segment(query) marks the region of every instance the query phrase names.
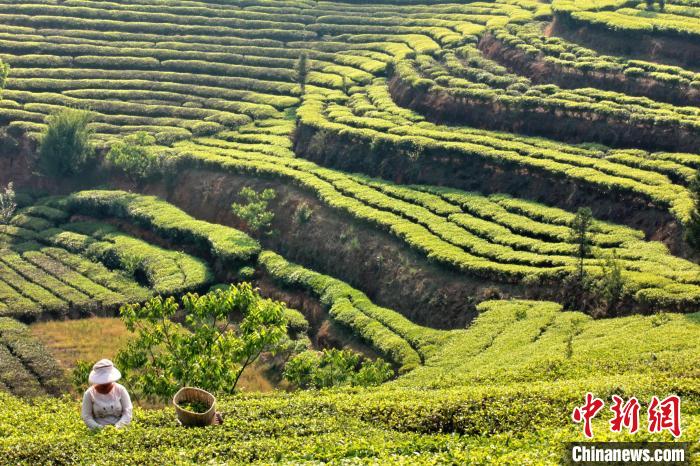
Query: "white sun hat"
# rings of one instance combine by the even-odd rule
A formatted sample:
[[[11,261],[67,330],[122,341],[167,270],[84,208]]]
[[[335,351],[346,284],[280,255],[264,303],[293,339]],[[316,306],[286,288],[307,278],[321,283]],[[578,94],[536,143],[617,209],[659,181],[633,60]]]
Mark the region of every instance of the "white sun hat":
[[[102,359],[94,365],[89,375],[89,383],[92,385],[100,385],[115,382],[121,378],[121,372],[114,366],[113,362],[107,359]]]

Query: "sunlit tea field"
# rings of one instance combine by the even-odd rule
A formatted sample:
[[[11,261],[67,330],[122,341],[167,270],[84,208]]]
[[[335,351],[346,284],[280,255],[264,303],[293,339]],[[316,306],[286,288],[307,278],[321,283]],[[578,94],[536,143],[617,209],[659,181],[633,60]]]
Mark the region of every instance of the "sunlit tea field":
[[[700,461],[700,6],[696,0],[506,0],[463,2],[438,0],[324,1],[302,0],[0,0],[0,464],[561,464],[568,443],[588,440],[688,442],[689,465]],[[80,419],[80,399],[91,364],[104,357],[114,359],[137,407],[129,427],[90,432]],[[193,384],[213,391],[224,425],[186,430],[178,424],[171,402],[173,387]],[[638,432],[610,429],[612,397],[640,400]],[[677,428],[652,429],[653,399],[680,399]],[[606,404],[592,419],[592,439],[572,416],[589,392]],[[230,304],[249,284],[260,304]],[[187,347],[204,329],[222,339]],[[275,329],[264,311],[275,303],[280,311]]]

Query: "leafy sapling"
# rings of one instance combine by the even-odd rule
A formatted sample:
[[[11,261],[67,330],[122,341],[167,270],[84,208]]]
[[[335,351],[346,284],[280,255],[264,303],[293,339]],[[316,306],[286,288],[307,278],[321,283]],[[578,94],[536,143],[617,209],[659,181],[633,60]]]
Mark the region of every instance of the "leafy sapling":
[[[248,230],[254,233],[259,233],[267,235],[272,235],[271,225],[275,214],[268,209],[269,202],[276,197],[276,192],[272,189],[268,189],[258,192],[249,187],[244,187],[239,194],[246,202],[238,203],[233,203],[231,207],[234,214],[246,223]]]
[[[120,311],[127,328],[135,337],[117,356],[117,362],[135,393],[151,398],[168,399],[182,386],[196,386],[212,392],[234,393],[244,370],[256,361],[263,352],[275,352],[279,343],[286,334],[285,304],[262,298],[248,282],[219,289],[202,296],[192,293],[182,297],[182,306],[173,298],[156,297],[141,305],[125,305]],[[232,321],[232,316],[243,317],[237,324]],[[184,322],[179,322],[184,314]]]
[[[156,174],[163,165],[163,155],[155,154],[148,148],[156,143],[155,137],[143,131],[139,132],[129,135],[112,145],[106,157],[107,160],[133,180],[140,180],[148,178]]]

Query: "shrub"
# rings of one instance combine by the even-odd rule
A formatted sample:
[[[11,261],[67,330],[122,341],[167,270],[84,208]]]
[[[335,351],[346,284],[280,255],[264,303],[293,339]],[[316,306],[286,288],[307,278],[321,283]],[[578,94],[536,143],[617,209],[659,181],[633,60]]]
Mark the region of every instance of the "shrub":
[[[155,137],[143,131],[127,136],[122,140],[112,145],[106,157],[109,162],[110,162],[133,179],[146,179],[156,174],[163,165],[163,157],[153,153],[148,150],[147,146],[153,145],[156,141]]]
[[[390,364],[380,358],[373,361],[366,360],[362,364],[354,379],[354,384],[357,385],[366,387],[379,385],[390,379],[393,375],[393,371]]]
[[[249,230],[255,233],[260,232],[267,234],[271,234],[270,226],[274,218],[274,213],[268,210],[268,203],[277,196],[274,189],[268,189],[258,192],[249,187],[244,187],[239,194],[247,201],[244,203],[233,203],[231,207],[234,214],[245,222]]]
[[[9,73],[9,65],[6,64],[0,60],[0,89],[1,91],[4,87]]]
[[[689,190],[693,200],[693,207],[690,214],[690,218],[686,225],[685,238],[691,247],[696,250],[700,250],[700,170],[698,170],[689,186]]]
[[[90,139],[92,132],[88,127],[91,117],[90,113],[84,110],[74,109],[64,109],[46,118],[48,126],[41,137],[41,143],[39,151],[41,167],[46,174],[57,176],[69,175],[78,173],[83,169],[85,164],[94,152]]]
[[[307,223],[311,218],[313,214],[313,209],[308,202],[302,201],[298,206],[295,212],[295,216],[296,220],[299,224],[303,224]]]
[[[654,327],[659,327],[670,322],[671,318],[668,313],[664,312],[656,312],[650,319],[651,325]]]
[[[285,317],[287,322],[287,326],[290,334],[306,334],[309,330],[309,322],[302,313],[296,310],[292,309],[287,309],[285,313]]]
[[[616,251],[613,251],[612,255],[605,258],[602,264],[603,275],[601,279],[599,288],[604,299],[607,312],[610,313],[616,311],[623,297],[625,282],[622,273],[622,269]]]
[[[381,359],[360,361],[360,356],[350,350],[328,349],[322,352],[308,351],[298,354],[289,361],[285,367],[284,376],[288,381],[301,388],[327,388],[344,385],[363,386],[369,386],[378,385],[386,381],[394,374],[390,364]]]
[[[584,270],[584,259],[591,253],[591,244],[590,231],[593,221],[592,211],[588,208],[580,208],[576,214],[570,225],[571,231],[571,242],[575,244],[577,248],[578,268],[578,280],[583,282]]]
[[[201,136],[212,135],[217,133],[225,129],[221,124],[215,122],[209,121],[201,121],[193,124],[190,129],[193,135],[197,136]]]
[[[76,391],[80,393],[85,387],[86,382],[88,381],[89,375],[92,369],[92,365],[88,362],[83,360],[77,360],[74,367],[71,372],[71,383],[73,387]]]
[[[311,388],[313,379],[313,374],[315,369],[319,363],[319,356],[317,352],[311,351],[305,351],[292,358],[286,365],[284,371],[284,378],[293,384],[303,389]]]

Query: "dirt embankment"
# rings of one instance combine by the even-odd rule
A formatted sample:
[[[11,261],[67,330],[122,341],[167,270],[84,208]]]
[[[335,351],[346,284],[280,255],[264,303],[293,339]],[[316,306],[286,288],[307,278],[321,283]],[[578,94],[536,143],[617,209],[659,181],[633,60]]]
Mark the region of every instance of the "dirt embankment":
[[[348,214],[330,208],[317,199],[313,193],[280,178],[270,179],[184,165],[171,178],[145,183],[134,183],[103,169],[76,179],[60,181],[51,186],[44,178],[24,178],[16,173],[0,172],[0,182],[18,178],[20,188],[43,189],[50,193],[63,193],[96,187],[122,189],[159,196],[200,219],[227,225],[245,230],[246,226],[233,216],[230,208],[231,202],[240,201],[237,194],[246,185],[258,190],[273,188],[278,195],[269,205],[274,214],[273,235],[259,236],[264,248],[277,251],[288,259],[320,272],[334,276],[363,291],[376,303],[397,310],[416,323],[436,328],[460,328],[468,324],[476,315],[475,305],[486,299],[516,298],[562,300],[561,289],[556,284],[538,287],[504,283],[459,272],[431,261],[392,235],[355,219]],[[572,209],[577,206],[589,205],[599,217],[625,221],[648,232],[649,236],[673,244],[680,236],[680,230],[668,213],[623,193],[603,193],[578,185],[565,177],[555,178],[551,174],[532,172],[516,167],[499,166],[474,157],[446,153],[424,154],[417,163],[409,166],[401,156],[375,148],[362,141],[347,141],[329,133],[321,143],[307,144],[314,133],[301,127],[296,142],[303,147],[326,147],[321,153],[306,152],[305,156],[328,165],[351,171],[364,171],[403,182],[429,183],[485,192],[504,192]],[[319,333],[339,334],[327,324]]]
[[[297,155],[310,159],[322,165],[350,172],[363,172],[400,183],[428,184],[453,187],[469,191],[477,191],[485,194],[505,193],[573,211],[580,207],[590,207],[597,218],[627,225],[645,232],[647,239],[662,241],[677,255],[688,257],[690,253],[683,239],[683,228],[668,211],[629,191],[615,190],[606,191],[599,187],[531,167],[526,168],[509,162],[498,163],[475,155],[468,155],[442,150],[426,150],[415,160],[409,160],[392,146],[378,144],[346,134],[341,135],[301,125],[298,129],[295,145]]]
[[[280,286],[259,270],[255,280],[255,285],[263,296],[279,301],[283,301],[291,308],[300,311],[306,318],[309,323],[309,335],[314,348],[320,349],[329,348],[349,348],[366,356],[375,359],[381,356],[374,349],[363,342],[348,329],[330,319],[328,312],[320,302],[320,301],[305,291],[288,289]]]
[[[692,105],[700,105],[700,89],[693,88],[687,85],[678,85],[649,78],[627,76],[621,72],[603,72],[595,70],[584,71],[545,60],[544,55],[532,56],[505,44],[492,35],[487,33],[481,38],[478,47],[485,56],[501,64],[516,74],[528,77],[534,84],[555,84],[563,88],[570,89],[590,87],[619,92],[631,95],[647,97],[655,100],[683,106]]]
[[[551,290],[529,290],[522,286],[496,283],[463,274],[431,262],[423,255],[413,251],[402,241],[389,234],[325,205],[310,192],[279,179],[258,178],[205,169],[183,168],[174,178],[146,183],[134,183],[116,175],[98,171],[76,179],[52,181],[48,178],[25,176],[23,167],[17,171],[0,171],[0,184],[15,179],[18,188],[57,194],[98,187],[120,189],[159,196],[200,219],[246,230],[231,212],[230,203],[241,200],[237,196],[242,187],[250,186],[257,190],[273,187],[278,195],[269,206],[275,215],[272,227],[276,234],[258,237],[265,249],[277,251],[289,260],[340,279],[363,291],[377,304],[397,310],[416,323],[436,328],[460,328],[469,323],[476,315],[475,305],[486,299],[515,297],[538,298],[555,298]],[[326,332],[339,333],[326,324]],[[7,161],[0,157],[0,169]],[[219,277],[224,280],[226,275],[217,270]]]
[[[277,196],[270,204],[270,210],[274,212],[273,235],[257,235],[264,247],[279,252],[287,259],[338,278],[363,291],[376,303],[397,310],[416,323],[437,328],[455,328],[465,326],[476,314],[475,305],[488,298],[519,296],[535,298],[549,293],[536,290],[527,291],[523,286],[496,283],[467,276],[430,262],[423,256],[413,251],[403,242],[389,234],[326,206],[311,194],[293,185],[281,183],[279,179],[270,180],[204,170],[189,170],[180,174],[175,183],[156,183],[138,187],[119,185],[141,192],[158,195],[200,219],[228,225],[245,230],[246,226],[234,217],[230,208],[231,202],[240,201],[238,193],[242,187],[249,186],[258,191],[267,188],[275,189]]]
[[[697,130],[671,121],[632,122],[627,118],[581,109],[574,110],[537,105],[504,104],[497,100],[461,97],[445,89],[416,89],[395,74],[389,82],[391,96],[397,104],[410,108],[436,123],[463,125],[485,129],[511,132],[527,135],[542,136],[572,143],[595,142],[614,147],[627,147],[657,150],[700,152],[700,135]]]
[[[607,54],[627,56],[672,65],[682,66],[700,72],[700,43],[696,36],[692,37],[673,34],[656,32],[652,35],[641,32],[635,32],[627,30],[615,30],[609,29],[602,25],[598,25],[574,19],[566,13],[557,12],[551,27],[548,31],[551,35],[555,35]]]

